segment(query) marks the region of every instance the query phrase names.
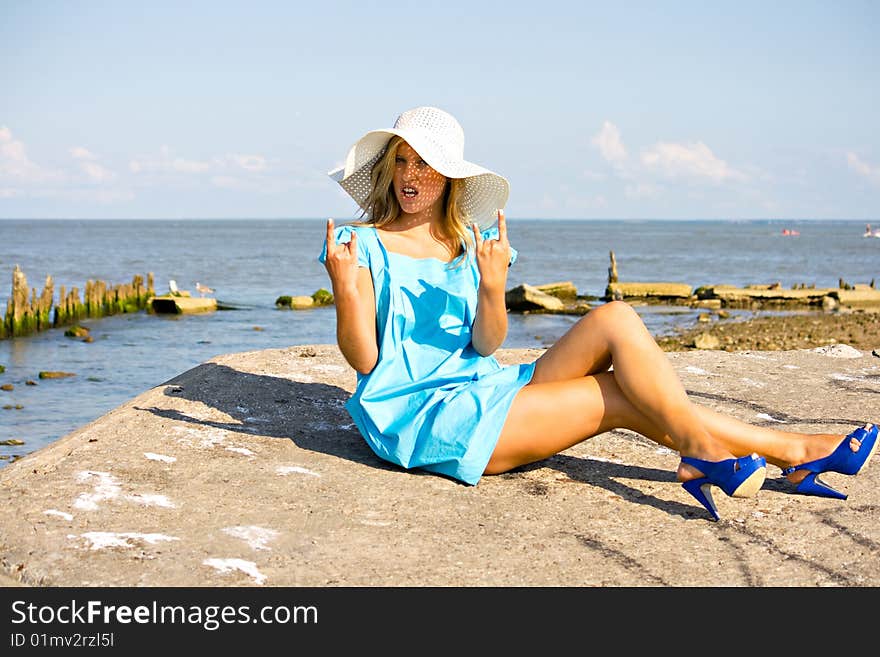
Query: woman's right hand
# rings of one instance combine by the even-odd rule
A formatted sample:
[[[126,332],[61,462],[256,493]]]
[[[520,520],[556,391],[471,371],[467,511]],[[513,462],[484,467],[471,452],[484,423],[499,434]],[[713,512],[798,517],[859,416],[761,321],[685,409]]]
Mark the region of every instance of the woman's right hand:
[[[355,231],[351,231],[351,239],[348,243],[336,244],[333,219],[327,219],[326,253],[325,267],[329,275],[335,291],[344,290],[356,290],[358,274],[357,245],[357,235]]]
[[[350,242],[337,244],[333,220],[328,218],[327,226],[325,266],[331,279],[337,320],[337,342],[346,360],[360,373],[366,375],[372,371],[378,360],[375,295],[370,270],[365,267],[358,267],[357,233],[350,230]]]

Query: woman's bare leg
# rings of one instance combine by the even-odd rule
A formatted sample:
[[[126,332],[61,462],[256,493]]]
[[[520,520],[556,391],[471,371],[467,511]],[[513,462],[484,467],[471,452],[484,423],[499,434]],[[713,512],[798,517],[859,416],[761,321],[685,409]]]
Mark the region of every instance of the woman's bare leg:
[[[613,302],[595,309],[585,316],[538,360],[532,381],[517,394],[486,472],[491,474],[550,456],[589,437],[616,427],[629,428],[684,454],[715,460],[757,452],[779,467],[801,463],[830,454],[843,437],[835,434],[808,435],[757,427],[691,403],[666,356],[646,329],[640,317],[625,303]],[[697,471],[683,463],[679,468],[679,479],[697,477]],[[802,478],[806,472],[789,475],[794,482]],[[606,372],[613,362],[613,372]]]
[[[629,429],[671,449],[680,451],[674,439],[658,424],[632,404],[617,384],[613,371],[568,380],[529,384],[521,389],[515,397],[493,454],[486,469],[486,474],[495,474],[554,455],[588,438],[615,428]],[[695,414],[712,439],[720,443],[731,455],[740,456],[757,452],[779,467],[802,463],[826,456],[839,444],[844,436],[833,434],[801,434],[754,426],[714,411],[694,405]],[[697,472],[682,464],[679,468],[679,478],[684,480],[695,477]],[[797,472],[788,477],[795,482],[801,480],[807,472]]]
[[[697,417],[696,412],[665,353],[661,350],[636,312],[625,302],[611,302],[592,310],[568,331],[537,363],[534,382],[579,376],[613,365],[614,379],[625,397],[665,435],[670,436],[677,450],[684,455],[715,461],[731,457],[732,453],[712,438]]]

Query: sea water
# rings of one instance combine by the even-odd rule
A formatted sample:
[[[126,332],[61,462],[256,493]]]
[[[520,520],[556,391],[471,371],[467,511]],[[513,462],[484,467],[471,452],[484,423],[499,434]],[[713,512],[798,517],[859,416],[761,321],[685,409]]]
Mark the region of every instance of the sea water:
[[[326,232],[325,219],[229,220],[5,220],[0,220],[0,312],[5,312],[15,265],[26,274],[29,286],[40,291],[47,275],[53,276],[57,302],[60,286],[84,288],[87,279],[127,284],[135,274],[153,273],[156,294],[167,293],[170,280],[197,297],[196,282],[207,285],[223,306],[234,308],[201,315],[167,316],[141,312],[79,322],[91,330],[92,343],[63,336],[63,329],[53,329],[28,337],[0,340],[0,383],[12,383],[13,391],[0,391],[0,442],[11,438],[26,441],[22,446],[0,446],[0,468],[12,457],[39,449],[133,397],[219,354],[335,342],[335,312],[332,306],[296,311],[278,309],[274,302],[281,295],[310,295],[318,289],[331,287],[324,267],[317,260]],[[509,218],[508,237],[520,255],[508,274],[508,286],[571,281],[581,295],[602,297],[607,283],[610,252],[614,251],[620,281],[668,281],[692,285],[781,283],[785,288],[801,284],[835,288],[841,278],[850,283],[868,283],[880,275],[880,239],[864,238],[864,221],[776,221],[562,220]],[[548,347],[577,321],[579,316],[511,313],[505,348]],[[649,329],[657,336],[695,324],[698,311],[683,306],[637,306]],[[38,380],[41,369],[75,372],[74,378]],[[783,235],[783,229],[795,230],[797,235]]]

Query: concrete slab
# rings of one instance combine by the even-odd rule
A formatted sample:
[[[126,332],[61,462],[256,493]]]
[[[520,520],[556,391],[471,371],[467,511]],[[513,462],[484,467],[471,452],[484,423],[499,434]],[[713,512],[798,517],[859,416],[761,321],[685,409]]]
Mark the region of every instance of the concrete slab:
[[[533,586],[880,586],[880,467],[875,461],[858,478],[829,474],[826,480],[851,496],[845,501],[795,495],[775,467],[755,499],[716,496],[723,520],[715,524],[674,479],[678,455],[628,431],[609,431],[548,460],[504,475],[485,477],[473,488],[427,473],[402,471],[377,459],[363,442],[343,406],[356,380],[335,345],[307,345],[220,356],[140,395],[44,449],[0,469],[0,571],[11,581],[33,586]],[[752,352],[677,352],[667,354],[695,401],[756,424],[794,430],[847,432],[867,420],[880,421],[880,358],[838,344],[818,351]],[[502,350],[497,355],[502,363],[534,361],[541,350]]]
[[[164,296],[153,297],[150,302],[152,312],[167,314],[185,314],[211,312],[217,310],[217,299],[209,297],[200,297],[178,296],[168,295]]]
[[[693,286],[684,283],[670,282],[616,282],[607,284],[606,297],[611,298],[618,294],[623,298],[655,297],[661,299],[688,299],[692,295]]]

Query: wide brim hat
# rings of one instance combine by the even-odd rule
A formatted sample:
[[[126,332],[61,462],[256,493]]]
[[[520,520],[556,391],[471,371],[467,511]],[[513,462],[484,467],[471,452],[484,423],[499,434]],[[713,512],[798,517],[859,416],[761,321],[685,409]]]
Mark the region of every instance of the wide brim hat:
[[[349,150],[343,166],[328,172],[365,212],[370,210],[364,205],[371,191],[371,170],[384,153],[391,138],[396,135],[404,139],[430,167],[448,178],[465,180],[459,206],[468,220],[475,222],[484,229],[492,225],[497,218],[496,211],[505,207],[509,194],[509,183],[504,177],[488,169],[464,159],[464,132],[457,120],[447,112],[434,107],[418,107],[402,113],[391,128],[372,130],[361,137]]]

